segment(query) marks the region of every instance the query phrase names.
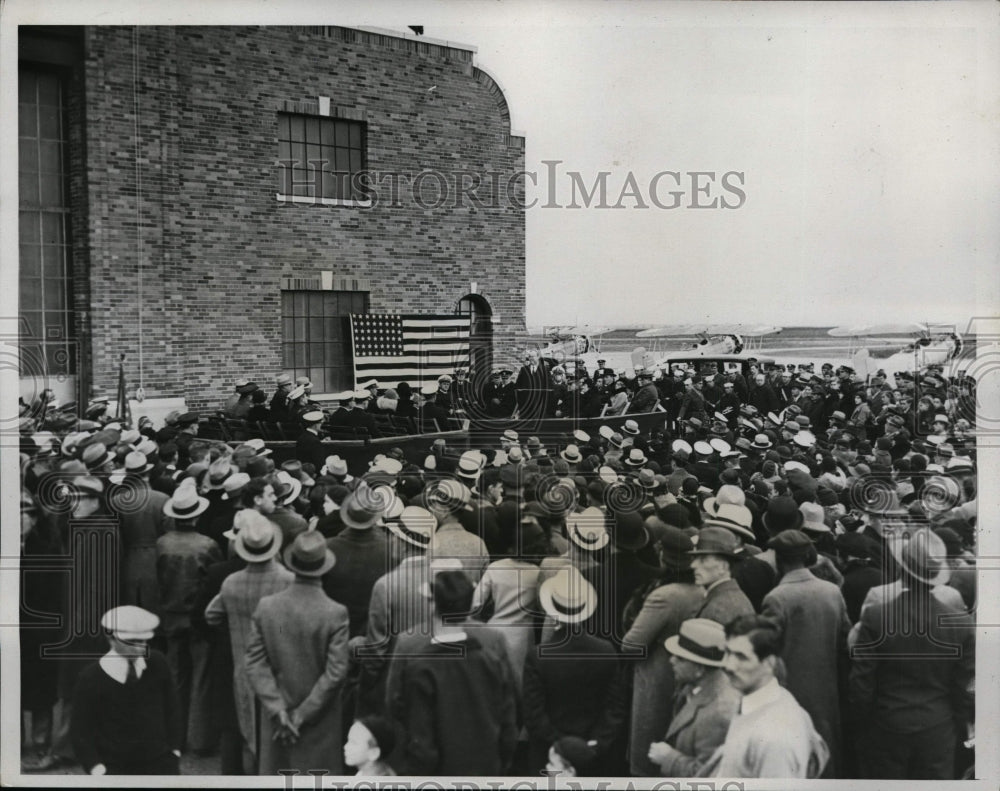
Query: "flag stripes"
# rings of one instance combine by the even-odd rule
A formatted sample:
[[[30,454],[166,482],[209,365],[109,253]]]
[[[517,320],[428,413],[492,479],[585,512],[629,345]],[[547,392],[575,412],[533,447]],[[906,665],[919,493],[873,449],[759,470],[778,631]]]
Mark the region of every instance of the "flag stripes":
[[[442,374],[452,374],[457,367],[468,366],[469,354],[470,316],[457,315],[410,315],[352,314],[350,318],[355,385],[372,378],[391,386],[403,381],[418,387],[435,380]]]

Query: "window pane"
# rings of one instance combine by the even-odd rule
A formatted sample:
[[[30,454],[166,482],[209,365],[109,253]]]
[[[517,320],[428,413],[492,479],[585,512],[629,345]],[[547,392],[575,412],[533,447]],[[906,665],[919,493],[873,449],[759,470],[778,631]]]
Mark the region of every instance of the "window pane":
[[[312,292],[308,292],[308,297],[307,301],[309,314],[313,317],[321,317],[323,309],[323,292],[317,291]]]
[[[42,216],[42,239],[44,245],[63,244],[63,215],[55,213],[44,213]]]
[[[57,140],[61,138],[60,118],[58,109],[57,107],[39,107],[39,136],[43,138]]]
[[[344,121],[338,121],[334,123],[336,127],[335,140],[337,146],[348,146],[350,141],[349,130],[349,124]]]
[[[284,317],[282,320],[282,336],[283,340],[288,341],[294,340],[294,321],[289,317]]]
[[[43,288],[44,306],[47,310],[61,310],[65,309],[64,280],[45,279]]]
[[[297,343],[308,339],[308,319],[304,318],[294,318],[294,338]]]
[[[42,307],[41,279],[22,277],[19,282],[20,310],[23,314],[25,311],[40,310]]]
[[[61,279],[65,278],[63,254],[65,249],[61,246],[50,246],[43,248],[44,268],[44,276],[47,278],[56,278]]]
[[[319,341],[323,339],[324,321],[322,316],[313,316],[309,318],[309,324],[310,340],[314,342]]]
[[[62,174],[44,173],[41,176],[41,206],[61,206],[63,202],[62,197]]]
[[[360,149],[362,145],[362,128],[360,123],[350,124],[350,146],[353,148]]]
[[[20,243],[25,244],[37,243],[40,237],[39,228],[38,215],[33,212],[21,212],[19,218]]]
[[[292,172],[293,179],[292,188],[292,194],[298,195],[311,196],[315,195],[315,184],[316,174],[307,170],[295,168]]]
[[[306,356],[307,344],[297,344],[296,343],[293,348],[293,361],[292,365],[296,368],[303,368],[307,365]]]
[[[54,106],[58,106],[60,97],[59,92],[59,81],[57,77],[53,75],[41,75],[38,79],[38,100],[40,104]]]
[[[34,310],[26,310],[22,308],[20,315],[23,320],[20,332],[22,342],[28,339],[41,339],[43,331],[42,312]]]
[[[292,168],[279,164],[278,169],[278,189],[280,194],[285,195],[292,195]]]
[[[67,336],[67,322],[68,314],[63,311],[46,311],[44,315],[45,323],[45,336],[47,340],[65,340]]]
[[[311,143],[319,143],[320,139],[320,135],[319,128],[320,128],[319,119],[315,117],[306,118],[305,129],[306,127],[306,142]]]
[[[39,180],[37,174],[31,173],[21,173],[19,181],[19,197],[20,205],[25,206],[39,206]]]
[[[290,128],[289,137],[290,140],[304,142],[304,118],[300,116],[293,116],[295,115],[289,117]]]
[[[326,343],[325,345],[327,365],[343,364],[343,344],[339,343]]]
[[[350,153],[350,169],[352,173],[357,173],[363,169],[361,152],[353,149]]]
[[[306,163],[311,168],[325,169],[321,161],[323,158],[321,154],[321,147],[317,144],[311,144],[306,146]],[[320,161],[320,164],[314,164]]]
[[[319,368],[317,369],[312,369],[311,372],[310,378],[313,383],[313,392],[316,393],[330,392],[327,386],[326,368]]]
[[[44,172],[57,173],[62,171],[62,146],[61,142],[55,141],[42,141],[40,144],[40,170]]]
[[[307,313],[307,296],[306,292],[298,291],[294,293],[294,315],[298,317],[304,317]]]
[[[339,180],[337,176],[329,171],[322,174],[322,197],[327,198],[339,198],[341,194]]]
[[[35,101],[37,87],[37,75],[27,71],[21,71],[19,74],[19,82],[18,91],[19,101],[23,102],[28,101]]]
[[[335,140],[334,131],[334,121],[323,119],[321,123],[321,141],[324,146],[332,146]]]
[[[282,367],[288,368],[293,366],[293,343],[282,343]]]
[[[337,340],[340,336],[340,332],[339,328],[340,322],[339,318],[331,316],[326,313],[324,316],[324,330],[323,337],[327,340]]]
[[[294,161],[294,164],[299,167],[304,167],[306,162],[306,147],[304,143],[293,143],[291,146],[291,157]]]
[[[20,104],[18,116],[19,124],[19,135],[29,137],[37,137],[37,107],[33,104]]]
[[[349,151],[337,148],[336,151],[336,171],[343,173],[350,173],[350,160]]]
[[[36,141],[33,139],[20,138],[19,143],[19,171],[24,172],[37,172],[39,168],[38,165],[38,150]]]
[[[278,156],[278,163],[280,164],[290,159],[291,159],[291,145],[288,141],[279,141]]]
[[[279,113],[278,118],[278,124],[277,135],[280,140],[286,141],[290,139],[289,114],[285,114]]]
[[[325,365],[324,345],[321,343],[311,343],[309,346],[309,365],[314,366],[321,366]]]
[[[281,308],[283,316],[290,316],[292,312],[293,302],[293,292],[285,290],[281,292]]]

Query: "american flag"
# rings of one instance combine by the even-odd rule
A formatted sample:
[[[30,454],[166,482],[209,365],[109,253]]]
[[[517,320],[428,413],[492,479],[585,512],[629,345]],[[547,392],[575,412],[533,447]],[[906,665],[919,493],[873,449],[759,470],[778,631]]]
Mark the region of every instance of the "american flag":
[[[374,378],[390,386],[402,381],[418,387],[436,380],[440,375],[453,373],[457,367],[469,365],[470,316],[457,315],[423,315],[352,314],[350,318],[353,352],[355,384]]]

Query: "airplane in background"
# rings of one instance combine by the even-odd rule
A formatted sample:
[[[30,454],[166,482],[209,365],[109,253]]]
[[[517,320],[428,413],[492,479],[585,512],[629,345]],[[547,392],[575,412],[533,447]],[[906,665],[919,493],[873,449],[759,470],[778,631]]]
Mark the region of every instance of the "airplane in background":
[[[865,344],[877,344],[882,348],[899,349],[884,359],[870,358],[869,367],[873,369],[882,369],[888,374],[894,375],[906,371],[912,372],[931,365],[943,365],[960,354],[963,347],[963,340],[953,325],[939,325],[915,323],[899,324],[876,324],[833,327],[827,334],[837,338],[850,338],[852,345],[857,345],[861,351],[867,351]]]
[[[720,324],[686,324],[684,325],[672,325],[650,328],[637,333],[638,338],[664,338],[679,339],[692,338],[697,340],[679,348],[653,352],[653,365],[659,365],[669,357],[676,357],[679,352],[689,355],[712,357],[722,355],[750,355],[761,350],[764,336],[780,333],[782,328],[768,325]]]
[[[538,349],[541,358],[549,360],[553,364],[563,365],[568,369],[575,366],[585,368],[588,374],[592,375],[600,366],[598,361],[603,359],[605,368],[610,368],[616,371],[632,371],[636,365],[640,365],[645,349],[640,348],[630,351],[621,351],[601,350],[601,336],[613,329],[608,327],[592,327],[585,325],[553,327],[542,333],[548,336],[550,343]]]

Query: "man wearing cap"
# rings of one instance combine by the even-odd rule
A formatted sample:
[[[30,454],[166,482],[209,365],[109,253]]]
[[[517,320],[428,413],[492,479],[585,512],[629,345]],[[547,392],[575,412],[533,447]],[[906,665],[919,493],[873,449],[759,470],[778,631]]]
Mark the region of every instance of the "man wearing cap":
[[[639,386],[628,408],[628,414],[651,413],[659,402],[659,394],[653,382],[652,372],[644,368],[638,372],[637,377]]]
[[[249,774],[256,774],[259,749],[256,724],[259,714],[255,696],[246,673],[245,661],[251,629],[252,616],[262,598],[287,588],[294,579],[294,574],[279,564],[276,558],[282,546],[282,536],[279,528],[253,509],[244,509],[234,523],[233,553],[248,564],[244,568],[231,574],[224,579],[218,594],[210,601],[205,610],[205,621],[212,626],[227,625],[230,639],[233,672],[232,681],[237,717],[244,748],[243,770]]]
[[[414,402],[416,406],[418,426],[422,427],[425,433],[432,433],[436,430],[441,431],[449,430],[450,426],[449,416],[446,410],[439,406],[435,401],[439,388],[438,383],[432,382],[423,386],[420,391],[414,394]]]
[[[731,685],[722,668],[725,651],[725,631],[722,625],[708,619],[689,619],[680,624],[679,633],[666,639],[665,646],[671,657],[670,662],[679,691],[676,700],[675,712],[663,741],[649,745],[649,759],[658,765],[662,777],[697,777],[704,765],[724,741],[733,717],[739,712],[741,694]]]
[[[301,420],[305,428],[296,441],[295,458],[304,463],[312,463],[317,470],[322,467],[327,455],[320,435],[321,425],[325,418],[324,413],[320,410],[311,410],[302,414]]]
[[[784,647],[780,654],[786,666],[785,686],[810,715],[817,731],[825,740],[830,751],[830,761],[827,767],[828,776],[839,776],[840,732],[838,669],[846,659],[846,638],[850,628],[843,596],[835,584],[816,577],[808,568],[816,561],[816,551],[809,536],[801,530],[785,530],[770,540],[768,545],[776,554],[778,584],[764,597],[761,614],[774,622],[785,634]]]
[[[764,617],[751,614],[732,619],[725,627],[726,641],[723,669],[731,684],[741,694],[740,709],[731,722],[724,743],[703,766],[700,775],[711,777],[771,778],[818,778],[828,761],[828,750],[822,738],[816,731],[807,712],[797,703],[793,695],[779,684],[775,674],[784,638],[779,628]]]
[[[694,617],[714,620],[724,625],[736,617],[754,612],[750,601],[732,578],[732,569],[737,562],[742,549],[739,539],[733,531],[721,526],[705,526],[698,533],[694,549],[689,552],[695,582],[706,590],[705,598]]]
[[[853,649],[849,691],[850,717],[855,725],[863,777],[881,779],[954,780],[955,742],[969,738],[974,720],[975,635],[971,616],[942,604],[932,592],[933,585],[942,585],[948,577],[945,543],[928,528],[900,525],[885,531],[888,548],[901,571],[901,583],[893,593],[862,609],[858,639]]]
[[[147,647],[160,620],[153,614],[136,606],[126,605],[109,610],[101,620],[110,646],[109,651],[81,673],[74,696],[71,731],[76,757],[89,775],[134,775],[179,774],[179,759],[183,742],[180,707],[167,662],[162,654]]]
[[[164,514],[173,519],[173,528],[156,541],[156,562],[163,630],[167,643],[167,659],[180,696],[181,708],[181,731],[191,749],[197,752],[207,752],[213,749],[216,736],[212,723],[212,712],[208,686],[209,644],[208,635],[193,622],[194,608],[208,567],[224,558],[215,540],[196,532],[196,520],[208,506],[208,500],[198,495],[193,479],[185,479],[163,507]]]
[[[539,600],[544,611],[557,625],[535,650],[529,650],[524,669],[524,716],[529,738],[529,758],[531,772],[544,768],[549,747],[562,736],[576,736],[586,740],[599,758],[598,774],[614,774],[620,771],[612,750],[622,733],[628,705],[627,676],[611,642],[593,634],[587,625],[598,605],[598,592],[574,566],[567,566],[545,580],[539,588]]]
[[[272,776],[280,770],[325,771],[334,774],[343,774],[341,690],[347,673],[349,616],[346,607],[326,597],[321,585],[321,577],[334,566],[336,560],[319,532],[311,531],[299,535],[284,553],[285,566],[296,575],[294,581],[284,590],[261,598],[253,615],[246,655],[247,677],[261,704],[260,735],[260,773]]]
[[[246,419],[253,404],[253,395],[259,388],[256,383],[244,379],[236,381],[235,393],[228,398],[224,408],[224,412],[227,417],[234,419],[241,420]]]

